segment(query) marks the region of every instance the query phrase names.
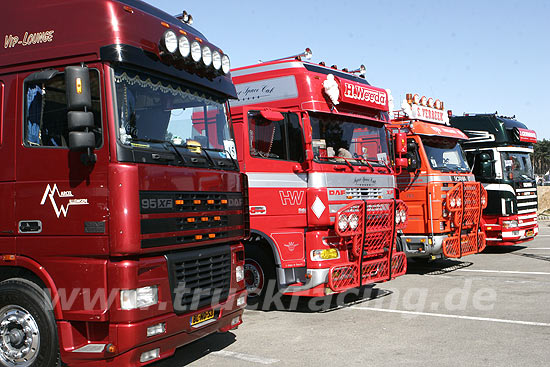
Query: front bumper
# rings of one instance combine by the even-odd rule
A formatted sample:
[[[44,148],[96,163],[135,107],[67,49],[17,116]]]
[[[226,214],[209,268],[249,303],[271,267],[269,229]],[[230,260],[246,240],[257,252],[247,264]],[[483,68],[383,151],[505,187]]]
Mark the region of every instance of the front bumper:
[[[99,353],[90,353],[70,351],[62,351],[62,360],[69,365],[88,367],[113,366],[143,366],[173,355],[176,349],[215,332],[224,332],[237,327],[242,323],[242,315],[246,304],[240,307],[236,307],[236,300],[241,296],[246,295],[246,290],[230,295],[225,302],[217,305],[213,308],[216,315],[215,319],[193,326],[189,323],[193,315],[212,308],[208,307],[194,312],[179,316],[173,313],[145,320],[137,323],[125,324],[115,324],[109,325],[109,343],[115,345],[120,354],[109,354],[104,350]],[[147,337],[147,328],[158,323],[165,323],[166,331],[158,336]],[[160,357],[146,362],[140,362],[140,357],[142,353],[150,351],[160,347]],[[67,322],[58,322],[59,339],[70,336],[66,331],[71,327]],[[59,344],[64,345],[63,341]]]

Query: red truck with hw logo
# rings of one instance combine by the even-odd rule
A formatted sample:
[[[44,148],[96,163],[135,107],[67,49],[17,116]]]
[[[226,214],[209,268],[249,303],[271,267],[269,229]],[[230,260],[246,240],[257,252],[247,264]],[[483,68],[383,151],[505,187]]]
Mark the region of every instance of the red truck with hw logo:
[[[236,138],[236,149],[240,167],[248,175],[251,230],[251,239],[245,243],[246,260],[245,276],[249,293],[249,303],[262,300],[267,293],[276,289],[283,294],[305,296],[323,296],[370,283],[389,280],[406,272],[406,259],[404,254],[395,250],[396,231],[405,227],[407,219],[407,209],[403,202],[395,199],[395,178],[391,167],[385,125],[388,121],[388,94],[386,90],[371,86],[366,80],[351,73],[304,61],[300,56],[233,69],[232,74],[239,100],[231,103],[232,122]]]
[[[246,301],[243,240],[248,230],[248,206],[245,180],[236,162],[226,151],[234,144],[226,113],[227,100],[237,96],[229,74],[229,58],[189,24],[191,18],[185,11],[178,19],[137,0],[113,1],[109,0],[41,1],[31,0],[3,7],[1,17],[3,46],[0,50],[0,195],[4,204],[0,217],[0,364],[6,366],[30,366],[49,367],[64,364],[78,366],[141,366],[173,354],[176,348],[211,333],[238,327]],[[208,112],[209,119],[193,126],[192,115],[198,111]]]

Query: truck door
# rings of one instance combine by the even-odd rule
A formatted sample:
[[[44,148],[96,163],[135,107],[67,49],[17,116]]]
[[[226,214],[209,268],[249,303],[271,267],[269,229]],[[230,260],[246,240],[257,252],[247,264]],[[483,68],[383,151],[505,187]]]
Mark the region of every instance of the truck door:
[[[248,141],[243,145],[247,151],[245,165],[249,181],[250,201],[251,227],[270,236],[275,243],[281,259],[282,268],[291,267],[305,266],[304,230],[306,226],[306,201],[307,175],[301,166],[305,159],[304,136],[300,116],[295,112],[271,109],[257,110],[252,109],[244,112]]]
[[[0,213],[0,252],[7,254],[15,252],[15,235],[14,212],[15,208],[14,201],[14,187],[15,171],[14,166],[15,162],[14,149],[14,140],[15,128],[12,122],[16,104],[15,101],[6,101],[7,96],[6,89],[15,87],[15,75],[0,81],[0,160],[2,164],[0,171],[0,197],[3,204]],[[14,106],[9,109],[8,106]]]
[[[107,234],[108,230],[107,183],[108,145],[105,140],[104,97],[101,93],[102,78],[100,73],[101,65],[89,65],[89,86],[91,93],[91,107],[89,111],[93,113],[93,132],[95,136],[95,154],[97,158],[96,163],[86,162],[86,152],[69,150],[68,112],[64,68],[52,69],[20,74],[18,78],[18,97],[22,104],[19,109],[17,121],[16,173],[15,218],[18,233],[17,246],[19,252],[37,258],[44,255],[43,262],[56,261],[54,254],[62,254],[67,257],[92,256],[105,255],[108,250]],[[79,259],[70,264],[63,262],[63,271],[90,269],[91,264],[85,265]],[[57,268],[53,265],[49,270]]]

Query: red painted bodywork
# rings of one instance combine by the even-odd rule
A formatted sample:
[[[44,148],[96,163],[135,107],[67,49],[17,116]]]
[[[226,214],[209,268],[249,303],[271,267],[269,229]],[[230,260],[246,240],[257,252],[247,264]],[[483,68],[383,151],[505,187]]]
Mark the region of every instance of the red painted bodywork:
[[[395,251],[395,243],[389,238],[383,249],[370,250],[376,241],[368,232],[363,238],[362,245],[366,254],[363,275],[359,281],[359,261],[348,251],[349,239],[337,234],[334,229],[338,209],[348,204],[359,197],[346,196],[346,190],[360,189],[362,183],[381,195],[370,199],[386,199],[388,211],[383,214],[392,218],[383,230],[395,232],[394,211],[401,202],[395,203],[395,184],[394,173],[390,167],[349,166],[345,164],[322,163],[313,159],[310,113],[321,113],[332,116],[343,116],[384,124],[383,116],[388,110],[388,95],[386,90],[368,85],[356,76],[319,65],[292,59],[287,59],[243,67],[232,70],[232,74],[239,98],[237,103],[231,102],[231,112],[236,141],[239,165],[249,178],[249,196],[252,233],[270,243],[275,260],[280,288],[283,293],[304,296],[321,296],[378,281],[385,281],[405,273],[406,263],[403,254]],[[304,136],[304,147],[291,147],[291,149],[304,149],[305,158],[303,162],[261,158],[250,153],[248,111],[261,111],[263,116],[277,116],[270,111],[297,113]],[[389,253],[393,254],[394,271],[379,271],[371,278],[365,275],[367,271],[366,262],[373,259],[387,265],[391,259]],[[329,74],[334,74],[339,90],[338,96],[339,104],[334,105],[324,90],[323,83]],[[335,248],[340,252],[340,258],[320,261],[312,261],[312,251]],[[310,285],[312,272],[325,269],[328,273],[327,281]],[[306,273],[306,279],[297,276],[290,281],[282,282],[281,273],[300,270]],[[368,138],[363,142],[376,150],[380,147],[380,137]],[[340,180],[350,180],[345,184],[315,183],[316,178],[329,177],[335,182],[345,182]],[[316,200],[321,200],[325,209],[317,216],[312,209]],[[254,95],[279,95],[276,99],[256,101]],[[345,278],[345,274],[350,274],[355,279],[350,282],[340,282],[336,278]],[[373,229],[360,224],[363,231]],[[383,185],[377,185],[378,179],[385,180]],[[373,202],[367,200],[363,203],[369,207]],[[338,269],[346,269],[341,274]],[[265,82],[272,83],[269,87]]]
[[[117,136],[110,63],[101,59],[101,47],[116,44],[134,46],[143,51],[159,56],[159,40],[168,27],[176,32],[183,29],[210,45],[200,33],[144,3],[101,0],[73,1],[27,1],[2,8],[2,40],[6,42],[0,49],[0,158],[2,162],[0,173],[0,193],[4,206],[0,214],[0,255],[0,274],[15,269],[24,269],[38,277],[51,292],[54,301],[75,295],[72,303],[54,302],[62,361],[70,365],[89,366],[106,366],[145,365],[138,360],[142,352],[160,347],[162,358],[173,354],[175,349],[212,332],[228,330],[239,325],[244,306],[236,307],[236,299],[245,294],[244,282],[235,283],[235,267],[243,264],[241,240],[245,231],[244,224],[230,228],[233,234],[225,238],[160,247],[142,248],[141,240],[160,236],[141,234],[141,220],[167,216],[140,213],[140,192],[244,193],[243,176],[237,171],[148,164],[121,163],[117,159]],[[81,153],[62,149],[27,147],[23,145],[23,80],[32,73],[49,68],[63,71],[64,67],[82,63],[100,72],[103,145],[94,151],[98,161],[92,166],[84,166],[80,160]],[[231,290],[226,301],[192,312],[177,314],[173,311],[166,253],[199,248],[227,244],[231,252]],[[119,289],[130,289],[158,284],[159,304],[148,308],[129,311],[120,309]],[[216,321],[197,327],[189,326],[192,315],[212,308],[220,311]],[[76,353],[72,352],[90,343],[114,344],[116,353]],[[18,222],[24,220],[41,220],[42,232],[34,234],[18,233]],[[166,323],[166,333],[150,338],[146,336],[146,328],[160,322]],[[202,86],[226,98],[231,97],[206,78],[201,78]],[[104,223],[104,233],[86,233],[84,222]],[[87,199],[87,205],[68,205],[68,200],[58,194],[70,190],[74,199]],[[28,43],[30,33],[51,31],[41,43]],[[95,297],[107,300],[114,295],[113,302],[97,302],[90,307],[85,304]],[[171,67],[171,76],[177,79],[181,70]],[[174,213],[168,217],[185,218],[190,214]],[[67,211],[56,216],[54,205]],[[242,209],[224,213],[246,215]],[[164,237],[182,235],[175,233],[162,233]],[[222,213],[209,211],[208,216]],[[191,82],[179,77],[182,83]]]

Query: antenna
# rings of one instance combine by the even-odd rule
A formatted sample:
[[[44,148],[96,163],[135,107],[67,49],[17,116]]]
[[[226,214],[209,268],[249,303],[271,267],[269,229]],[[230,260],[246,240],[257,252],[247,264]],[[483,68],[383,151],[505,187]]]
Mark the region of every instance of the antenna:
[[[289,56],[275,59],[267,61],[266,62],[278,61],[280,60],[291,59],[293,58],[298,60],[302,60],[302,57],[307,60],[310,60],[312,57],[312,52],[310,48],[306,48],[304,52],[299,54]]]

